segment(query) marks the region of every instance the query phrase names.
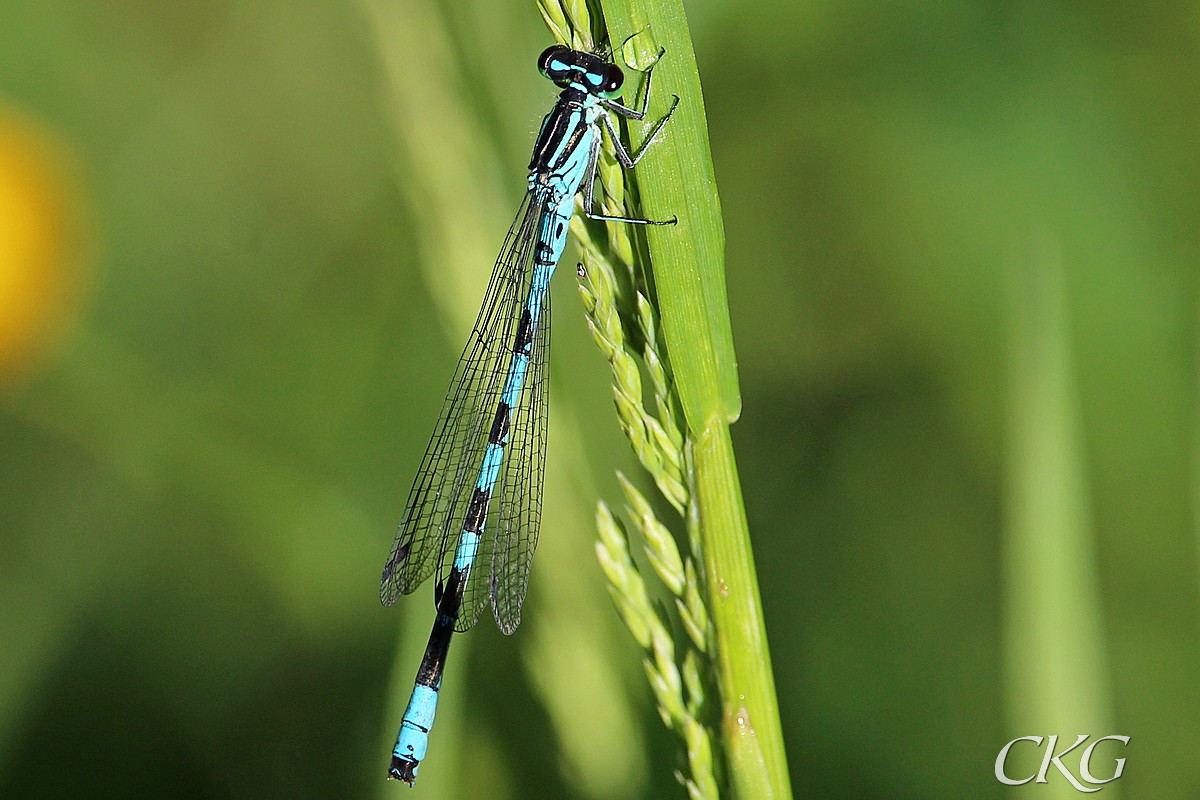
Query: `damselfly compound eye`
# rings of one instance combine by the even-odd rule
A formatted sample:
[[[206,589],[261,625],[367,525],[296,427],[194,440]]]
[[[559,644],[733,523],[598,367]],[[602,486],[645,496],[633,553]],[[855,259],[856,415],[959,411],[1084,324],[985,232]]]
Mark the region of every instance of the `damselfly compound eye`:
[[[553,45],[542,52],[538,60],[538,69],[546,77],[557,82],[572,65],[564,58],[574,51],[562,45]]]
[[[624,81],[622,69],[612,64],[607,64],[603,73],[603,82],[600,88],[602,93],[611,98],[620,95]]]

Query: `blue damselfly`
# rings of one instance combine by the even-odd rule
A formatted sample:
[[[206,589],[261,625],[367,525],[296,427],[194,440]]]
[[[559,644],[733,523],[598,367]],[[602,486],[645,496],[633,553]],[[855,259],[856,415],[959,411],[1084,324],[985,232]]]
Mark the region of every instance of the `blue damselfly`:
[[[388,776],[413,784],[426,751],[451,636],[472,627],[488,603],[501,630],[508,635],[517,628],[539,530],[546,435],[549,327],[549,282],[564,249],[578,191],[583,190],[585,214],[594,219],[653,225],[673,224],[593,213],[593,188],[603,126],[609,133],[618,161],[632,169],[673,113],[679,97],[632,156],[622,147],[610,111],[633,120],[644,120],[649,100],[651,71],[647,71],[642,106],[636,110],[618,103],[624,79],[622,70],[601,56],[556,45],[541,53],[539,71],[563,90],[543,121],[529,165],[528,189],[495,264],[479,314],[452,381],[408,499],[407,507],[381,577],[381,601],[388,606],[436,572],[435,602],[437,613],[393,753]]]

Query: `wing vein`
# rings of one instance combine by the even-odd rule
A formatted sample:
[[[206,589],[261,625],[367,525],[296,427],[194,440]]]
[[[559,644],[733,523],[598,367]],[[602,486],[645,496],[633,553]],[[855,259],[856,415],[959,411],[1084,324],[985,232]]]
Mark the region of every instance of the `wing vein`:
[[[444,581],[454,557],[509,364],[515,332],[529,290],[534,242],[545,203],[535,193],[527,193],[497,257],[478,316],[462,353],[428,445],[411,488],[405,510],[381,577],[380,596],[384,605],[391,605],[403,594],[412,593],[436,570]],[[459,629],[472,626],[478,617],[478,592],[472,588],[479,573],[486,573],[496,535],[491,503],[484,537],[468,582]]]

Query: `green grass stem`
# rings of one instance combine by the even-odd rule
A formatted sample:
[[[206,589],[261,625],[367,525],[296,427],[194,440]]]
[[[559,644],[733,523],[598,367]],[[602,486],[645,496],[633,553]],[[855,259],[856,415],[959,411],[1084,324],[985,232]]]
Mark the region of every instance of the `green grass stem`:
[[[663,527],[625,481],[630,516],[645,542],[647,555],[667,590],[675,595],[681,624],[696,649],[686,646],[683,662],[697,677],[690,685],[678,677],[677,650],[656,612],[645,606],[646,589],[625,549],[624,530],[604,505],[600,509],[601,554],[619,610],[647,652],[647,671],[665,723],[684,738],[694,768],[704,760],[695,757],[710,741],[703,731],[703,669],[708,671],[720,691],[719,732],[730,791],[738,798],[789,798],[791,792],[762,610],[729,426],[740,414],[740,400],[724,280],[724,235],[708,141],[698,72],[682,5],[674,0],[604,0],[601,4],[606,34],[600,34],[597,10],[542,1],[543,15],[560,41],[586,48],[607,37],[619,66],[654,70],[654,95],[646,121],[628,124],[629,148],[643,142],[675,94],[681,99],[673,119],[635,171],[625,172],[609,157],[599,165],[605,211],[661,219],[678,216],[677,226],[630,230],[630,226],[574,224],[586,264],[580,286],[594,336],[612,366],[618,416],[643,466],[688,528],[692,553],[684,559],[663,547]],[[696,770],[685,782],[692,797],[715,785]],[[643,405],[642,368],[646,371],[655,399],[653,413]],[[625,101],[633,106],[636,84],[629,80]],[[690,557],[694,555],[704,567],[699,576]]]
[[[1070,734],[1111,729],[1110,686],[1103,616],[1078,401],[1074,384],[1075,366],[1070,345],[1063,271],[1058,255],[1048,246],[1014,276],[1010,292],[1010,450],[1004,562],[1007,708],[1010,730],[1022,732]],[[1079,795],[1066,781],[1060,781],[1044,787],[1046,797],[1063,798]]]

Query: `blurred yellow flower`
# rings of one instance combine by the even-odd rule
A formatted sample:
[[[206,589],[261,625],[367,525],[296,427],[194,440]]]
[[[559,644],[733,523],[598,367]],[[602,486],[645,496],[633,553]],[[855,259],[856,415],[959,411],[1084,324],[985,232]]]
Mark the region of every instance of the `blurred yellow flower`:
[[[71,315],[81,280],[79,207],[68,158],[57,139],[44,127],[0,103],[0,385],[36,364],[46,353]]]

